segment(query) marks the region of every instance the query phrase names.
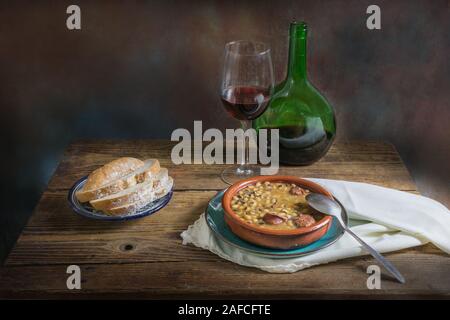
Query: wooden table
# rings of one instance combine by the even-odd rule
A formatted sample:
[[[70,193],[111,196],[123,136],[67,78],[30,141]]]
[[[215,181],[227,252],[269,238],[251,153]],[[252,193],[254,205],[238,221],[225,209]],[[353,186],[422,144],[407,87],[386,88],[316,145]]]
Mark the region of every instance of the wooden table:
[[[212,165],[173,165],[170,160],[170,152],[174,143],[167,141],[105,141],[92,140],[75,142],[69,146],[40,201],[0,273],[0,298],[89,298],[93,297],[134,298],[360,298],[450,297],[450,257],[430,244],[385,255],[401,270],[408,282],[403,286],[383,275],[382,290],[368,290],[366,268],[375,261],[370,257],[354,258],[315,267],[292,274],[271,274],[252,268],[247,268],[228,262],[205,250],[181,244],[180,233],[196,220],[204,210],[208,201],[217,191],[225,187],[218,177],[224,166]],[[132,156],[142,158],[158,158],[175,179],[175,192],[169,205],[155,215],[142,219],[120,223],[95,221],[78,216],[69,207],[66,194],[74,182],[97,167],[119,156]],[[304,167],[282,167],[279,173],[302,176],[366,182],[416,193],[416,188],[393,145],[376,142],[335,143],[325,158],[312,166]],[[82,290],[70,290],[66,289],[67,265],[75,264],[81,266]]]

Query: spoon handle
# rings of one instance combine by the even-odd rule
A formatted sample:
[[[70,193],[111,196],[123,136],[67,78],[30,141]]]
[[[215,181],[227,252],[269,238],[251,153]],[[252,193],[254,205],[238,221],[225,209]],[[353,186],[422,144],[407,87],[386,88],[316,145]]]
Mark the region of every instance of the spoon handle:
[[[405,279],[395,266],[385,258],[377,251],[370,246],[352,231],[347,227],[343,228],[356,239],[371,255],[389,271],[399,282],[403,284],[405,283]]]

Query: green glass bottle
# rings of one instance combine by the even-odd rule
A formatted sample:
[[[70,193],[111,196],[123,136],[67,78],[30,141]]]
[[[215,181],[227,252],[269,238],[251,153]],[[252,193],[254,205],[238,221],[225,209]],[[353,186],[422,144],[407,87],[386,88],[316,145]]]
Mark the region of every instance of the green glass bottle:
[[[307,165],[316,161],[326,154],[334,139],[336,131],[334,111],[330,104],[308,80],[306,67],[307,63],[306,57],[307,25],[303,22],[290,24],[290,37],[288,70],[286,79],[275,87],[274,93],[267,109],[260,117],[253,121],[253,127],[257,130],[264,128],[271,129],[278,128],[280,139],[279,144],[280,162],[285,164],[300,165]]]

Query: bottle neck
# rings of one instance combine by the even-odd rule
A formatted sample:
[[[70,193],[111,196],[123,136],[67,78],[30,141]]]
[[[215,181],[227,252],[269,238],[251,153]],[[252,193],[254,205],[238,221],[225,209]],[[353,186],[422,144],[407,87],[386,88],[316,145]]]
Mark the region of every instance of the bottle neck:
[[[291,23],[290,30],[289,56],[288,69],[288,79],[297,80],[307,80],[307,66],[306,55],[307,49],[306,45],[307,41],[307,28],[305,23]]]

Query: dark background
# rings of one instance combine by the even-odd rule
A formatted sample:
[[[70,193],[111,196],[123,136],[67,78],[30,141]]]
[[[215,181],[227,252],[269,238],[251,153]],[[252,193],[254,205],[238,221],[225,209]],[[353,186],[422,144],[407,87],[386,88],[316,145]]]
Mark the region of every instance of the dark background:
[[[1,172],[0,261],[10,249],[32,210],[59,160],[66,145],[73,139],[85,137],[150,138],[169,138],[172,131],[179,127],[192,128],[193,120],[204,120],[203,127],[233,128],[238,124],[225,113],[219,101],[218,90],[224,44],[230,40],[245,39],[265,41],[271,44],[277,81],[284,77],[286,67],[288,26],[291,19],[304,20],[309,24],[309,74],[311,80],[335,107],[338,125],[337,140],[368,139],[390,141],[396,146],[422,193],[449,205],[450,120],[449,89],[450,18],[448,1],[300,1],[257,1],[1,1],[0,8],[0,127],[2,141]],[[82,8],[82,31],[71,31],[66,28],[66,7],[74,3]],[[382,29],[373,31],[366,29],[366,9],[371,3],[381,6]]]

